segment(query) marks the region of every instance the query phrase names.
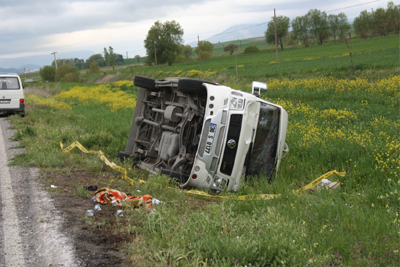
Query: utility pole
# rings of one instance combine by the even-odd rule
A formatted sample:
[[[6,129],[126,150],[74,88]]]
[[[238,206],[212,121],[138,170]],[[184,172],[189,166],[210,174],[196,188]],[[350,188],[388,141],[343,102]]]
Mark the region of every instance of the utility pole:
[[[126,51],[126,59],[128,59],[128,51]]]
[[[276,16],[275,7],[274,9],[274,16],[275,32],[275,39],[276,55],[276,62],[279,62],[278,55],[277,40],[277,29]]]
[[[199,34],[198,36],[198,49],[199,53],[200,65],[201,67],[201,53],[199,41]]]
[[[238,79],[238,67],[237,60],[238,50],[236,50],[236,69],[237,81]]]
[[[55,54],[58,52],[52,52],[54,53],[50,53],[54,55],[55,69],[56,68],[57,69],[56,55]]]
[[[156,68],[158,69],[157,61],[156,52],[156,44],[154,41],[154,46],[155,60]]]

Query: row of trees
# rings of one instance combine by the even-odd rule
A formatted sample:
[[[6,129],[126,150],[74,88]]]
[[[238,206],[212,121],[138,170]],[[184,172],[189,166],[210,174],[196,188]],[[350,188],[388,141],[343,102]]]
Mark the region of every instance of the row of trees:
[[[375,35],[385,36],[392,32],[399,34],[400,28],[400,5],[396,5],[392,2],[389,2],[387,8],[388,9],[379,8],[374,11],[369,12],[366,10],[362,11],[358,17],[356,17],[353,24],[356,34],[363,38],[372,37]]]
[[[44,67],[40,69],[40,74],[42,81],[56,82],[75,82],[79,81],[80,77],[80,73],[79,69],[75,66],[74,66],[66,64],[58,67],[57,66],[57,70],[54,66],[44,66]]]
[[[113,47],[109,46],[108,50],[104,47],[104,57],[100,54],[95,54],[90,57],[86,60],[76,58],[72,59],[57,59],[57,69],[56,66],[55,61],[53,61],[51,66],[45,66],[40,69],[40,75],[42,80],[52,82],[56,81],[67,82],[74,82],[79,81],[80,75],[80,70],[88,69],[87,73],[96,73],[100,71],[100,67],[108,66],[108,67],[112,66],[114,71],[114,65],[122,65],[124,61],[122,55],[114,53]]]
[[[328,38],[332,36],[334,41],[343,39],[347,31],[351,29],[351,27],[348,21],[346,14],[340,13],[337,15],[333,14],[327,15],[326,12],[315,9],[311,9],[308,13],[303,16],[299,16],[293,19],[291,23],[289,18],[285,16],[280,16],[276,17],[277,33],[277,43],[283,51],[285,37],[289,36],[289,27],[292,26],[292,30],[290,33],[290,37],[294,40],[299,40],[303,42],[304,46],[308,47],[310,44],[310,38],[313,37],[317,40],[318,44],[321,45],[326,42]],[[275,26],[274,17],[268,24],[268,27],[265,33],[266,42],[271,43],[275,43]]]
[[[76,66],[79,70],[90,69],[90,67],[93,62],[97,62],[100,67],[103,67],[108,66],[108,67],[112,66],[114,71],[115,64],[116,65],[121,65],[124,63],[124,59],[122,55],[114,53],[113,49],[110,45],[108,49],[104,48],[104,56],[101,54],[95,54],[89,57],[86,61],[83,59],[74,58],[66,59],[57,59],[57,67],[65,65]],[[53,59],[52,66],[55,67],[55,63]]]
[[[290,22],[289,18],[285,16],[280,16],[276,17],[277,33],[277,43],[283,51],[285,37],[291,37],[292,40],[301,40],[306,47],[310,45],[310,39],[315,38],[320,46],[330,38],[331,36],[335,42],[338,40],[342,41],[352,26],[348,22],[347,16],[343,13],[326,15],[326,12],[315,9],[311,9],[308,13],[303,16],[298,16]],[[400,5],[396,5],[389,1],[387,9],[379,8],[372,12],[362,11],[359,16],[355,18],[353,25],[356,34],[362,38],[372,37],[376,35],[385,36],[392,32],[399,34],[400,22]],[[275,43],[275,22],[273,17],[268,26],[265,35],[266,42],[271,43]],[[293,28],[289,35],[290,25]]]

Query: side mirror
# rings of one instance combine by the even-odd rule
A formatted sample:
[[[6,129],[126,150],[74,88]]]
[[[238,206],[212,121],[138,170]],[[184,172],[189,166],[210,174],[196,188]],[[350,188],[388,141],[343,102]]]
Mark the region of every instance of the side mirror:
[[[266,91],[267,89],[267,84],[265,83],[260,82],[256,81],[253,81],[252,84],[252,93],[254,96],[255,90],[258,90],[258,96],[260,95],[262,91]]]

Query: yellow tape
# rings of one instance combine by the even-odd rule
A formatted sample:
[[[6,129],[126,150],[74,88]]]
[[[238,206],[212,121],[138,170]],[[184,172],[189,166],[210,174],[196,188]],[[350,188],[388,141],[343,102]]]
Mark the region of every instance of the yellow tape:
[[[192,190],[188,190],[187,193],[205,196],[209,197],[226,198],[232,198],[238,200],[267,200],[276,198],[282,196],[279,194],[267,194],[247,195],[243,195],[235,197],[212,195],[206,193],[202,191]],[[346,172],[338,172],[335,170],[333,170],[321,176],[302,188],[295,192],[300,193],[309,189],[313,187],[324,179],[334,174],[344,177],[346,174]]]
[[[61,150],[66,153],[72,150],[73,148],[78,147],[83,153],[97,154],[104,163],[113,169],[119,172],[124,174],[124,178],[133,186],[134,184],[134,180],[128,177],[126,169],[119,166],[114,163],[109,161],[104,155],[104,154],[101,150],[97,151],[89,151],[77,141],[76,141],[66,148],[65,149],[60,141]],[[267,194],[247,195],[243,195],[235,197],[215,195],[211,195],[205,192],[196,190],[187,190],[186,193],[204,196],[210,197],[223,198],[227,199],[228,198],[232,198],[238,200],[267,200],[276,198],[281,196],[278,194]],[[335,170],[327,173],[321,176],[307,185],[300,189],[295,192],[300,193],[313,187],[317,184],[322,180],[334,174],[344,177],[347,174],[344,172],[338,172]],[[140,179],[139,181],[139,185],[147,182]]]
[[[119,172],[124,174],[124,179],[128,181],[132,186],[135,184],[134,180],[129,177],[128,177],[126,169],[121,167],[117,165],[113,162],[111,162],[105,157],[103,152],[101,150],[97,151],[89,151],[77,141],[71,144],[71,145],[64,149],[63,145],[60,141],[60,145],[63,152],[66,153],[70,151],[75,147],[79,148],[82,152],[90,154],[97,154],[102,161],[107,165],[113,169]],[[139,180],[139,185],[145,183],[145,181],[143,180]]]
[[[267,200],[275,198],[280,197],[280,194],[267,194],[247,195],[243,195],[235,197],[227,196],[216,195],[212,195],[202,191],[194,190],[189,190],[184,192],[186,192],[186,193],[204,196],[211,197],[228,199],[229,198],[239,200]]]

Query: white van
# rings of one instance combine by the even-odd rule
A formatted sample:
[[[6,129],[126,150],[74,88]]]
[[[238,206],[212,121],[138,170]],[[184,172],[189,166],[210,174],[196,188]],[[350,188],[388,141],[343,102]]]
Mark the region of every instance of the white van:
[[[22,83],[20,78],[18,74],[12,73],[0,73],[0,113],[18,113],[22,116],[25,116],[25,108],[24,95]]]
[[[179,78],[168,78],[161,80],[156,80],[145,77],[136,76],[133,83],[140,88],[137,97],[137,102],[125,151],[119,152],[118,157],[122,160],[127,157],[134,156],[138,167],[142,168],[154,173],[160,172],[176,179],[180,182],[181,187],[202,188],[218,192],[222,190],[237,191],[244,176],[259,176],[271,181],[275,176],[284,152],[288,153],[288,148],[285,142],[288,119],[288,114],[282,107],[264,99],[259,98],[260,90],[267,90],[267,84],[253,81],[253,90],[252,94],[236,90],[229,87],[202,80]]]

